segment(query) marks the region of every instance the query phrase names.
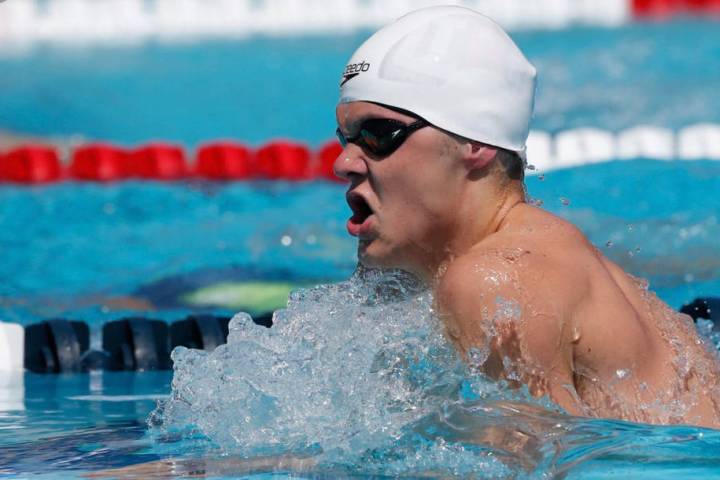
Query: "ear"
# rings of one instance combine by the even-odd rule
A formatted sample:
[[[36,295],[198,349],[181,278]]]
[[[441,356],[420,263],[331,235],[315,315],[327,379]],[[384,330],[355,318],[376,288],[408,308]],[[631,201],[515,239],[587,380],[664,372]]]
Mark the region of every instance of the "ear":
[[[497,154],[497,149],[479,142],[471,141],[464,146],[465,153],[464,160],[466,168],[470,172],[480,170],[484,170],[495,158]]]

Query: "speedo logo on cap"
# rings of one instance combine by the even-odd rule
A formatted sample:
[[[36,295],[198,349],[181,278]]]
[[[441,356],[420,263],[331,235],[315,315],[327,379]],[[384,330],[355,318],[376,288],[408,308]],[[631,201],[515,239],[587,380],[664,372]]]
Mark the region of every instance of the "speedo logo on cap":
[[[350,80],[357,76],[361,73],[368,71],[370,67],[370,64],[363,61],[359,63],[348,64],[345,69],[342,76],[340,85],[341,87]]]

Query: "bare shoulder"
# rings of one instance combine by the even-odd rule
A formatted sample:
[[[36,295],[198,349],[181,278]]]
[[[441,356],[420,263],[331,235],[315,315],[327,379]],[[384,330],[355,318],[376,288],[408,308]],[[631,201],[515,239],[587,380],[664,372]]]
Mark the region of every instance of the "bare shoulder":
[[[473,285],[484,287],[489,291],[516,293],[520,291],[530,294],[534,291],[542,291],[548,280],[558,276],[566,279],[573,274],[574,266],[581,257],[588,256],[590,260],[596,260],[597,252],[579,228],[569,222],[549,213],[530,206],[526,206],[507,222],[506,228],[489,236],[475,246],[468,252],[449,263],[439,283],[440,290],[452,297],[454,292],[462,293],[464,289],[469,288],[468,281]]]
[[[448,325],[452,325],[461,339],[460,345],[470,342],[477,343],[483,319],[514,316],[522,321],[516,322],[529,350],[542,352],[547,349],[556,350],[565,325],[568,314],[585,294],[589,286],[581,263],[594,261],[595,250],[578,228],[560,218],[532,207],[528,207],[512,218],[505,229],[488,237],[468,252],[449,263],[444,273],[438,280],[436,290],[438,308]]]
[[[477,248],[467,254],[452,261],[438,280],[436,291],[437,306],[451,337],[466,351],[473,346],[487,343],[488,332],[499,335],[519,335],[525,337],[519,330],[526,328],[535,328],[536,320],[530,321],[535,312],[546,309],[542,297],[535,289],[533,272],[541,272],[540,260],[531,259],[532,252],[519,246],[505,246],[501,248]],[[550,332],[550,329],[536,329],[541,332]],[[497,325],[502,325],[503,331]]]
[[[437,300],[452,313],[461,314],[476,312],[483,307],[490,307],[497,295],[516,296],[518,286],[516,269],[501,258],[502,252],[481,249],[473,251],[453,260],[445,266],[441,275],[438,279],[436,291]]]

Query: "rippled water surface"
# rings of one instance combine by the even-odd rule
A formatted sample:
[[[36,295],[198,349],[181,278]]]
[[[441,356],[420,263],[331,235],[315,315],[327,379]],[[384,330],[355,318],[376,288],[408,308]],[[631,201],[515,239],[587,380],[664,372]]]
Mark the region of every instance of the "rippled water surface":
[[[216,138],[236,138],[255,143],[279,136],[294,138],[316,144],[334,136],[338,78],[350,54],[370,33],[361,33],[336,37],[263,38],[241,41],[172,45],[156,44],[118,48],[62,49],[50,46],[38,47],[18,57],[0,55],[0,89],[4,94],[0,109],[0,128],[43,135],[82,134],[93,138],[135,143],[158,137],[191,145]],[[720,123],[720,100],[714,91],[720,82],[720,29],[715,21],[688,20],[669,23],[652,23],[612,28],[575,28],[559,31],[515,32],[511,34],[539,71],[539,84],[533,128],[554,131],[590,126],[616,131],[644,123],[676,129],[698,121]]]
[[[514,474],[536,478],[567,470],[571,478],[661,478],[676,475],[718,478],[718,433],[685,427],[650,427],[619,422],[570,418],[550,407],[472,376],[439,336],[424,292],[411,288],[401,296],[402,289],[343,283],[323,290],[306,290],[292,297],[290,308],[278,316],[278,326],[268,330],[238,318],[229,345],[211,354],[176,351],[177,369],[171,401],[153,416],[154,427],[148,435],[144,424],[156,401],[170,394],[171,373],[3,377],[0,401],[0,473],[19,474],[62,472],[66,475],[176,457],[200,459],[209,471],[231,476],[240,472],[271,469],[268,464],[249,466],[237,459],[265,455],[292,455],[311,458],[311,465],[288,464],[295,471],[327,478],[358,474],[417,474],[433,472],[490,478]],[[128,313],[89,300],[109,294],[130,294],[155,277],[207,271],[225,272],[226,265],[262,265],[254,274],[282,274],[294,279],[343,280],[355,269],[355,243],[344,230],[343,186],[323,183],[223,185],[130,183],[107,186],[64,184],[34,188],[4,186],[0,191],[0,242],[11,255],[0,266],[5,281],[0,284],[2,317],[27,324],[54,314],[86,319],[96,332],[102,323]],[[578,224],[601,250],[634,274],[646,277],[664,300],[677,307],[697,296],[720,293],[717,263],[720,207],[720,166],[713,162],[664,162],[637,160],[582,167],[529,178],[528,187],[533,200]],[[174,321],[190,310],[174,307],[151,315]],[[510,442],[485,444],[471,432],[489,432]],[[257,210],[264,212],[264,223],[256,223]],[[182,463],[172,468],[196,468]]]
[[[429,293],[413,279],[402,273],[358,270],[349,281],[295,292],[270,329],[255,324],[243,313],[233,319],[228,343],[211,353],[180,348],[174,351],[175,371],[168,397],[169,373],[50,376],[25,375],[25,394],[16,395],[17,406],[0,415],[0,432],[7,436],[0,454],[0,473],[73,475],[110,469],[108,474],[140,478],[201,471],[215,478],[270,477],[261,472],[275,471],[274,478],[563,478],[720,478],[720,432],[684,426],[662,427],[568,416],[547,401],[483,378],[470,363],[461,362],[434,315]],[[142,420],[158,399],[160,403],[148,418],[149,432]]]

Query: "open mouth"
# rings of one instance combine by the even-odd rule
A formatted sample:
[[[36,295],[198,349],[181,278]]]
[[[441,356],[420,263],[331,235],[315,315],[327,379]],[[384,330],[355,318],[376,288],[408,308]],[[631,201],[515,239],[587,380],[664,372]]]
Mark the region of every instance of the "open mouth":
[[[350,220],[354,223],[358,224],[362,224],[373,212],[366,200],[360,195],[356,193],[349,193],[347,196],[347,201],[353,213],[353,215]]]

